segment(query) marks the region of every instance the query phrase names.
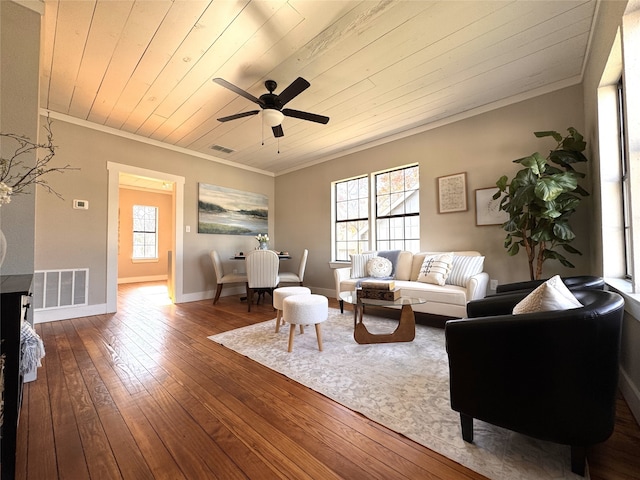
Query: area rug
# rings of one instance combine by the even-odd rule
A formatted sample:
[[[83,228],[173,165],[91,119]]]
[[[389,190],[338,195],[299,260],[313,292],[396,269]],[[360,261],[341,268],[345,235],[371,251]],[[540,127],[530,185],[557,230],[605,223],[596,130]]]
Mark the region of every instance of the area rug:
[[[287,352],[289,325],[275,333],[275,319],[212,336],[208,338],[256,361],[415,441],[475,471],[495,480],[509,480],[580,479],[570,471],[570,450],[568,446],[541,441],[476,420],[474,424],[474,444],[462,441],[458,413],[450,409],[448,365],[443,329],[417,325],[415,341],[407,343],[360,345],[353,340],[353,314],[346,312],[342,314],[336,309],[330,309],[328,320],[322,325],[323,351],[319,352],[314,327],[307,328],[302,336],[297,329],[292,353]],[[397,325],[397,321],[365,315],[365,324],[372,333],[390,333]]]

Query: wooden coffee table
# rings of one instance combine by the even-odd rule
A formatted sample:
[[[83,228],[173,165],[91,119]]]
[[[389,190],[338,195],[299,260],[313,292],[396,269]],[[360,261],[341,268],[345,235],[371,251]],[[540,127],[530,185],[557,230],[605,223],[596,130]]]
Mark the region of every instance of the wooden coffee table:
[[[395,300],[385,300],[362,298],[357,298],[357,291],[340,292],[340,298],[347,303],[354,305],[354,338],[357,343],[362,344],[404,342],[409,342],[414,340],[415,336],[415,316],[411,305],[427,303],[425,299],[414,297],[409,297],[403,296]],[[388,307],[401,306],[401,313],[399,323],[394,332],[386,334],[376,334],[369,332],[363,322],[364,308],[365,305]]]

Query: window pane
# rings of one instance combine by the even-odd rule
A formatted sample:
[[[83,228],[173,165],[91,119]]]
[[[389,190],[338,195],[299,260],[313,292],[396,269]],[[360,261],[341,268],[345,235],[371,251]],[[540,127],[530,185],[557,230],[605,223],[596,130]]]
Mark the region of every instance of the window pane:
[[[405,190],[419,190],[419,182],[418,167],[411,167],[404,170],[405,176]]]
[[[335,248],[336,260],[349,260],[349,254],[361,253],[363,246],[367,250],[369,241],[369,231],[368,220],[369,216],[368,177],[359,178],[336,183],[336,201],[334,206],[336,222],[334,226]]]
[[[133,205],[133,236],[132,240],[133,246],[133,259],[157,258],[158,253],[157,244],[157,223],[158,211],[157,207]]]
[[[358,217],[361,218],[368,218],[369,203],[368,198],[364,198],[359,200],[359,212]]]
[[[364,177],[358,180],[359,188],[359,198],[368,198],[368,190],[369,186],[368,179],[367,177]]]
[[[379,217],[384,216],[388,216],[390,212],[391,204],[391,197],[388,195],[381,195],[383,196],[378,196],[376,200],[377,204],[377,216]]]
[[[382,173],[375,176],[376,194],[376,249],[403,249],[415,252],[419,251],[419,225],[420,221],[419,212],[419,170],[417,166]]]
[[[343,183],[337,183],[336,186],[336,201],[341,202],[341,201],[345,201],[347,198],[347,187],[346,183],[342,182]]]
[[[389,187],[390,182],[389,173],[383,173],[376,175],[376,195],[382,195],[390,193],[390,185]]]
[[[404,170],[398,170],[390,173],[391,192],[402,192],[405,190],[404,175]]]
[[[336,218],[338,221],[347,219],[348,218],[347,211],[347,203],[345,202],[341,202],[336,204]]]

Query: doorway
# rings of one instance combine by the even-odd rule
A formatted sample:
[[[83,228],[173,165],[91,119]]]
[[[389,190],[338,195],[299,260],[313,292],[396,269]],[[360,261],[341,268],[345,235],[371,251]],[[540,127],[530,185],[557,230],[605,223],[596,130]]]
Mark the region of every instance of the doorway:
[[[184,177],[174,175],[163,172],[150,170],[112,162],[108,162],[107,167],[109,173],[107,251],[107,282],[106,287],[107,293],[106,304],[108,313],[117,312],[118,272],[118,217],[120,181],[121,175],[131,178],[138,177],[161,183],[171,183],[173,187],[173,235],[169,263],[168,280],[167,285],[170,297],[174,303],[181,303],[183,294],[182,288],[183,230]]]

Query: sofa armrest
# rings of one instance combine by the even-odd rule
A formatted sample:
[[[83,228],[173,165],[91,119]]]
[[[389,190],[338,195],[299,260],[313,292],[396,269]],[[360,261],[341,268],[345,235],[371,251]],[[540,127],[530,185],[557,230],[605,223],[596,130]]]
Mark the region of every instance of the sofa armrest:
[[[470,278],[467,284],[467,301],[484,298],[486,296],[489,280],[489,276],[487,272],[482,272],[475,275]]]
[[[334,269],[334,274],[336,293],[336,299],[340,301],[340,291],[341,293],[340,286],[342,281],[350,278],[351,272],[351,267],[343,267]]]

